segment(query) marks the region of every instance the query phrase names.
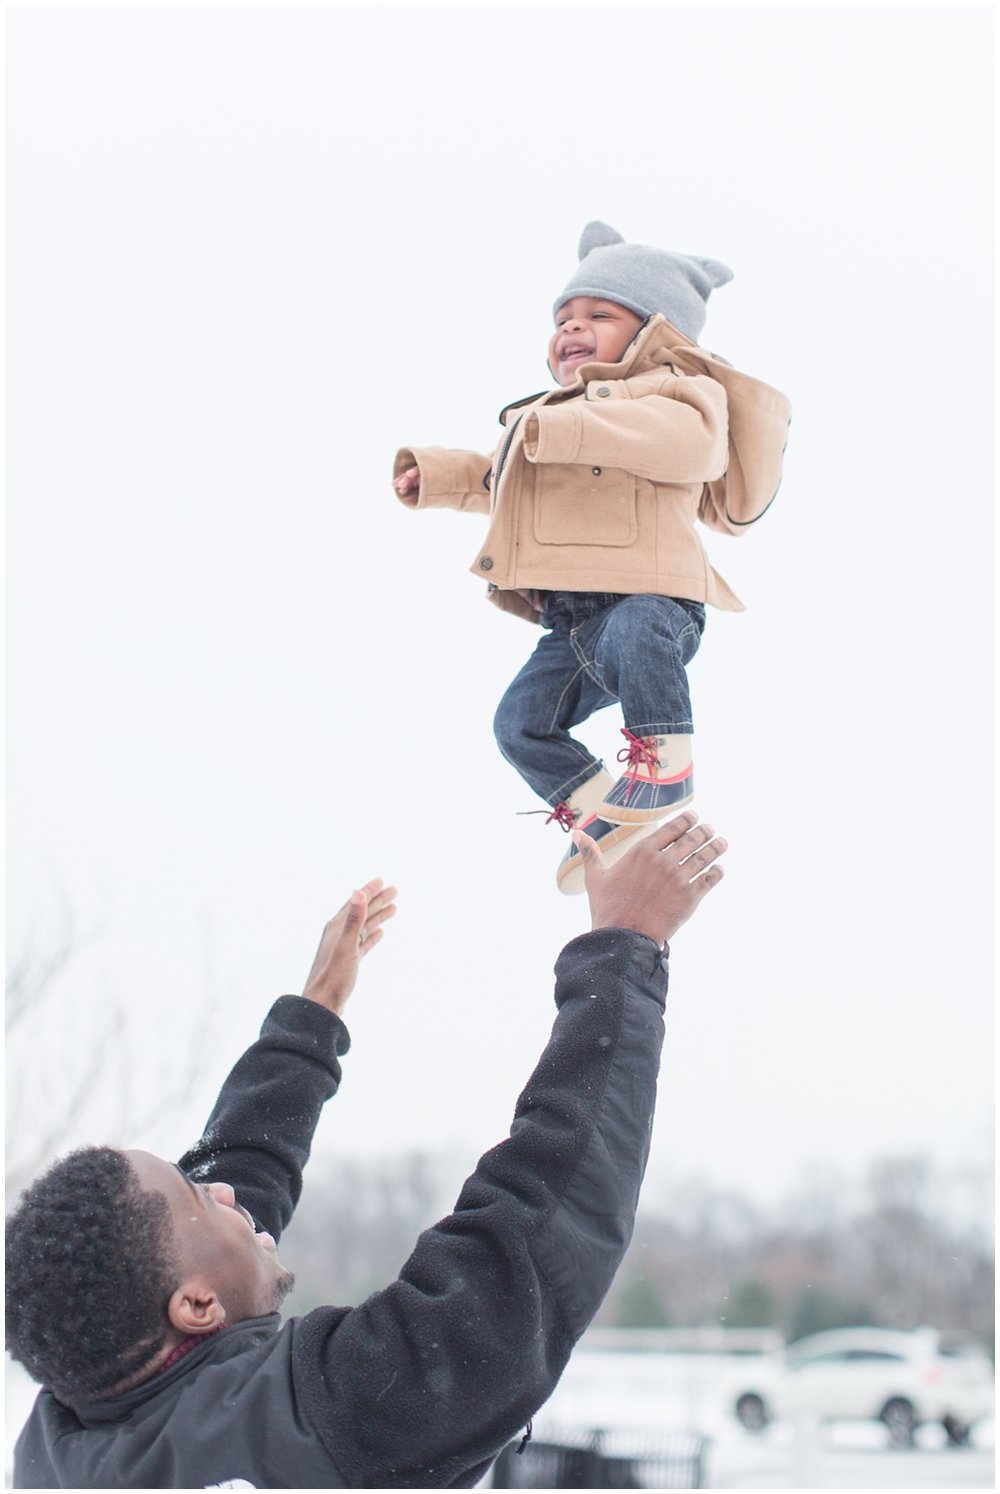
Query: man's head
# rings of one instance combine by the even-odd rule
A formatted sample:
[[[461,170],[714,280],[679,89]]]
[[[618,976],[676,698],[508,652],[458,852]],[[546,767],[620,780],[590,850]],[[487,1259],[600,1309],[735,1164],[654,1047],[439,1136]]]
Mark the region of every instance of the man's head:
[[[6,1326],[8,1350],[37,1379],[65,1401],[85,1401],[106,1395],[141,1369],[166,1341],[169,1328],[164,1309],[178,1277],[167,1202],[159,1193],[145,1193],[124,1154],[111,1148],[91,1147],[74,1153],[56,1164],[28,1189],[6,1225]]]
[[[711,290],[730,281],[733,271],[717,261],[626,242],[616,230],[599,221],[593,221],[585,227],[579,245],[579,266],[553,307],[557,323],[563,307],[574,298],[605,298],[639,316],[641,321],[657,312],[695,343],[704,325],[706,303]]]
[[[147,1154],[91,1146],[60,1161],[30,1187],[6,1224],[7,1345],[13,1357],[61,1400],[81,1404],[110,1395],[149,1375],[182,1339],[274,1310],[293,1280],[280,1265],[270,1236],[257,1236],[224,1184],[191,1185],[173,1165]]]
[[[171,1224],[174,1256],[178,1266],[178,1282],[165,1308],[172,1327],[183,1336],[210,1331],[224,1323],[232,1324],[275,1311],[294,1284],[294,1277],[280,1263],[272,1235],[258,1231],[250,1214],[237,1203],[232,1186],[222,1182],[194,1183],[176,1165],[141,1150],[125,1153],[143,1189],[166,1199]]]

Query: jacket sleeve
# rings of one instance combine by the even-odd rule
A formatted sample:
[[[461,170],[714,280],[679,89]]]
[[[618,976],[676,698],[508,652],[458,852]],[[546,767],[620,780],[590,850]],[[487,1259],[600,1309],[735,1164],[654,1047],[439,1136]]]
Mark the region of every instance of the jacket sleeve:
[[[697,375],[704,368],[726,391],[729,419],[729,452],[726,472],[720,477],[706,481],[699,504],[698,516],[709,528],[738,537],[765,513],[779,490],[792,409],[787,396],[771,386],[728,365],[722,360],[696,347],[674,350],[673,356],[684,371]]]
[[[677,484],[717,479],[725,471],[728,458],[728,426],[726,392],[714,379],[663,373],[652,386],[649,379],[596,380],[586,385],[584,396],[560,404],[536,406],[527,420],[524,447],[527,460],[538,463],[598,464],[621,468],[651,482]]]
[[[491,1461],[552,1393],[575,1342],[598,1309],[629,1243],[650,1140],[666,988],[666,958],[650,940],[620,929],[586,934],[565,948],[556,967],[558,1012],[549,1042],[519,1100],[509,1137],[482,1157],[449,1216],[423,1234],[396,1282],[345,1315],[323,1308],[302,1319],[293,1361],[297,1397],[350,1487],[444,1487],[473,1485]]]
[[[486,514],[490,511],[490,493],[486,483],[491,466],[491,458],[475,452],[434,447],[401,449],[395,458],[393,476],[397,477],[414,465],[419,466],[421,477],[418,493],[399,499],[406,507],[419,509],[441,507]]]
[[[742,534],[766,512],[776,495],[781,481],[783,461],[790,419],[787,403],[783,409],[777,403],[783,396],[778,395],[774,405],[768,409],[757,408],[747,415],[738,410],[733,421],[728,470],[721,478],[705,483],[699,504],[698,518],[710,528],[734,536]],[[730,394],[730,409],[734,409],[734,399]]]
[[[339,1059],[350,1048],[347,1029],[338,1017],[316,1003],[297,996],[285,996],[276,1001],[263,1024],[259,1039],[245,1052],[226,1079],[201,1138],[180,1160],[179,1167],[195,1181],[225,1181],[233,1187],[238,1201],[277,1240],[290,1221],[301,1192],[302,1176],[323,1104],[338,1091],[341,1075]]]

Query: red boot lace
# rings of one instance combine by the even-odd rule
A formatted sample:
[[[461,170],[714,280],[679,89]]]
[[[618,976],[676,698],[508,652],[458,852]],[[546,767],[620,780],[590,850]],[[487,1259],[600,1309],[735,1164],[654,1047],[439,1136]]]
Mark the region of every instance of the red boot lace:
[[[632,780],[624,795],[627,802],[633,790],[641,768],[646,766],[654,776],[660,766],[659,759],[655,746],[649,744],[654,742],[654,738],[646,739],[638,737],[624,727],[620,729],[627,740],[627,746],[617,753],[617,760],[626,764],[625,775]]]
[[[560,801],[548,814],[545,821],[546,825],[554,821],[567,833],[571,831],[579,815],[579,811],[574,811],[565,801]],[[537,814],[546,813],[542,810],[516,812],[521,815]]]

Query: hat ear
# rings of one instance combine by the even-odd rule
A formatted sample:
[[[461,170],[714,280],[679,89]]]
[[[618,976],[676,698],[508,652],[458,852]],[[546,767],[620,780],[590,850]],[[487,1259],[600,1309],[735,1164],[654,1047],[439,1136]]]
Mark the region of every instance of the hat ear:
[[[713,259],[690,256],[702,270],[713,287],[718,287],[727,283],[733,279],[733,271],[726,265]]]
[[[595,248],[608,246],[625,242],[622,235],[605,223],[599,220],[593,220],[586,225],[581,236],[578,252],[578,256],[581,261]]]

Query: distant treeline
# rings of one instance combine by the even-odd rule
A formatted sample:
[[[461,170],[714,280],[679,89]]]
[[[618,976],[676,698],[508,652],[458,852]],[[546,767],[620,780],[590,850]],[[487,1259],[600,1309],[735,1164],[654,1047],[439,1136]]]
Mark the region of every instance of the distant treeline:
[[[885,1159],[852,1183],[831,1172],[817,1174],[779,1205],[763,1206],[737,1192],[702,1183],[647,1184],[632,1245],[596,1322],[617,1327],[690,1327],[719,1323],[732,1327],[775,1327],[789,1340],[831,1327],[867,1325],[907,1328],[930,1325],[974,1338],[993,1352],[994,1254],[983,1201],[991,1180],[969,1168],[959,1179],[919,1157]],[[420,1232],[449,1209],[462,1180],[453,1160],[425,1153],[372,1162],[312,1160],[298,1214],[283,1243],[282,1257],[296,1271],[299,1285],[290,1308],[298,1314],[322,1303],[352,1304],[393,1280]]]

